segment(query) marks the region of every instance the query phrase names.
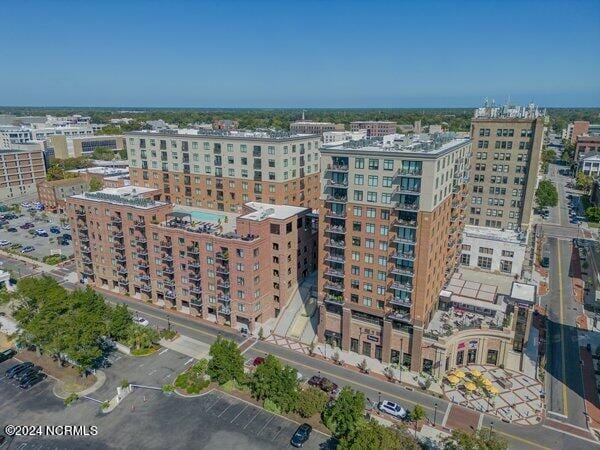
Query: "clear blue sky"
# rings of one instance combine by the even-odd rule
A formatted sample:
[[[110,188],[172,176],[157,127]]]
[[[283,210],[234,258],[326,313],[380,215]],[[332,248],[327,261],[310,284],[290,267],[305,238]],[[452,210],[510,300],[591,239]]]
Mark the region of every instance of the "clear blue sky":
[[[430,107],[471,106],[479,104],[485,96],[504,102],[508,96],[517,103],[533,100],[545,106],[600,106],[600,1],[526,1],[319,1],[304,0],[254,1],[140,1],[126,0],[44,1],[15,0],[2,2],[0,31],[0,105],[62,106],[301,107]]]

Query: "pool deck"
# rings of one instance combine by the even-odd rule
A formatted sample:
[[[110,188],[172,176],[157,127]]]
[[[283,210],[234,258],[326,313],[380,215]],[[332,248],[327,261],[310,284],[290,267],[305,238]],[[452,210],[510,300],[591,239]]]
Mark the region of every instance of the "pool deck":
[[[205,208],[185,206],[183,205],[176,205],[175,208],[176,211],[187,213],[201,212],[213,216],[218,216],[222,218],[221,225],[223,226],[222,233],[234,232],[236,225],[236,218],[240,216],[240,214],[230,212],[220,211]],[[223,218],[227,216],[227,223]],[[193,220],[197,221],[198,219],[192,217]],[[214,222],[207,220],[207,222]]]

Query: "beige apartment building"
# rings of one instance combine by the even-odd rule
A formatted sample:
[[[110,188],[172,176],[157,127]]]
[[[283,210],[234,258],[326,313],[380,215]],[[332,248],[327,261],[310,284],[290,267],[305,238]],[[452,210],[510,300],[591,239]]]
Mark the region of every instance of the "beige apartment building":
[[[161,193],[154,188],[127,186],[69,197],[67,211],[72,228],[75,258],[80,279],[100,288],[124,294],[169,310],[174,310],[234,328],[256,332],[266,321],[276,318],[289,300],[297,291],[299,281],[315,270],[317,251],[317,230],[310,210],[302,207],[280,206],[251,202],[243,206],[241,215],[230,219],[231,214],[223,214],[214,222],[216,214],[192,208],[182,210],[159,200]]]
[[[50,137],[50,144],[54,151],[54,157],[58,159],[64,159],[74,157],[89,156],[98,148],[112,149],[115,153],[125,148],[125,139],[122,135],[80,136],[75,136],[55,135]]]
[[[469,139],[458,139],[448,133],[444,135],[398,137],[385,143],[372,139],[323,146],[321,150],[322,176],[322,204],[319,222],[319,315],[318,336],[320,341],[387,362],[401,362],[417,371],[434,360],[423,344],[423,333],[437,307],[440,292],[458,264],[466,202],[469,160],[471,143]]]
[[[126,134],[131,180],[132,184],[161,190],[164,202],[231,212],[241,212],[245,203],[254,202],[315,208],[319,205],[319,153],[320,137],[315,135],[295,135],[290,133],[229,131],[185,130],[181,132],[160,133],[154,132],[135,132]]]
[[[36,193],[36,184],[40,181],[45,179],[46,173],[43,152],[40,148],[33,148],[29,150],[5,149],[0,149],[0,201],[7,201],[21,197],[31,195]]]
[[[350,123],[350,131],[357,132],[365,129],[367,133],[367,137],[383,137],[383,136],[396,133],[397,123],[390,121],[354,121]]]
[[[544,134],[544,115],[534,104],[526,107],[484,107],[476,109],[471,126],[471,137],[473,144],[473,156],[471,166],[470,204],[468,211],[468,223],[471,225],[514,230],[528,230],[533,205]]]

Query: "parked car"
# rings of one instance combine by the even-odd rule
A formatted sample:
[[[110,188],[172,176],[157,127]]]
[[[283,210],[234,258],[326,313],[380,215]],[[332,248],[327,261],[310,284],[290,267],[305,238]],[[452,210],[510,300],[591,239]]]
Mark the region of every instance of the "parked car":
[[[8,360],[12,358],[17,353],[15,349],[10,348],[0,352],[0,362],[3,362]]]
[[[0,247],[3,247],[8,246],[12,243],[10,241],[4,240],[0,240]]]
[[[10,227],[5,230],[8,232],[17,232],[17,229],[14,227]]]
[[[144,319],[145,318],[138,316],[136,316],[132,318],[133,321],[139,325],[146,327],[150,325],[149,324],[148,320]]]
[[[406,417],[407,411],[396,403],[386,400],[384,400],[378,404],[378,409],[382,412],[386,413],[396,418],[402,419]]]
[[[18,381],[22,381],[26,379],[31,376],[31,375],[39,372],[42,370],[41,367],[37,366],[32,366],[20,372],[13,377]]]
[[[321,383],[323,379],[322,377],[315,375],[308,380],[307,384],[311,386],[318,387],[320,387]]]
[[[21,253],[28,253],[33,251],[36,249],[32,246],[28,245],[29,246],[25,246],[21,249]]]
[[[44,237],[48,237],[48,234],[46,230],[42,229],[37,229],[35,232],[37,236]]]
[[[65,230],[70,230],[70,228],[71,228],[69,224],[66,224],[62,226],[62,229]]]
[[[60,234],[61,232],[59,227],[57,226],[51,226],[49,229],[50,232],[54,234]]]
[[[20,226],[20,228],[26,230],[35,226],[33,223],[27,222]]]
[[[40,382],[46,378],[46,374],[42,372],[39,372],[34,376],[25,381],[22,381],[19,386],[22,389],[27,389],[31,387]]]
[[[261,357],[257,357],[253,360],[252,365],[255,367],[257,367],[265,362],[265,358]]]
[[[62,236],[63,239],[72,240],[72,238],[71,234],[66,233],[65,232]]]
[[[303,444],[308,441],[309,438],[312,431],[311,425],[304,423],[298,427],[291,439],[290,444],[294,447],[298,448],[303,447]]]
[[[15,365],[9,368],[5,373],[6,378],[11,379],[16,375],[22,371],[26,370],[31,367],[33,367],[33,363],[29,362],[24,362]]]

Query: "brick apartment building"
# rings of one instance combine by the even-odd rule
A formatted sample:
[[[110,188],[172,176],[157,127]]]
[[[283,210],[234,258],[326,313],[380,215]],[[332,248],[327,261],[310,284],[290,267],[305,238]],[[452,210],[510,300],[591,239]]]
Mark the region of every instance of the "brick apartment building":
[[[328,122],[318,122],[302,120],[303,121],[292,122],[290,125],[290,133],[295,134],[314,134],[321,135],[326,132],[339,131],[344,131],[344,124],[339,124]]]
[[[389,121],[355,121],[350,123],[350,131],[355,132],[362,130],[367,130],[367,137],[383,137],[383,136],[396,133],[397,123]]]
[[[243,205],[242,214],[232,220],[227,219],[230,215],[223,215],[216,224],[202,220],[210,213],[191,208],[181,210],[159,200],[161,193],[154,188],[128,186],[72,196],[68,200],[68,216],[73,229],[75,259],[80,277],[97,287],[129,295],[142,301],[149,301],[168,310],[173,309],[238,329],[246,328],[253,333],[264,322],[277,316],[297,289],[298,283],[316,268],[317,238],[316,224],[309,209],[252,202]]]
[[[513,230],[527,230],[529,225],[537,180],[544,134],[544,115],[534,104],[526,107],[484,107],[476,109],[471,126],[471,137],[473,144],[473,155],[471,168],[470,203],[468,211],[468,223],[471,225]]]
[[[66,205],[66,198],[70,196],[80,194],[89,191],[89,181],[82,177],[75,177],[52,181],[44,180],[37,183],[38,200],[48,209],[55,212],[64,213]]]
[[[160,189],[164,202],[231,212],[241,212],[244,204],[255,201],[273,204],[317,208],[319,203],[319,136],[269,132],[187,130],[179,132],[160,133],[156,132],[135,132],[126,134],[131,181],[133,185]]]
[[[435,135],[428,137],[400,137],[399,141],[362,140],[323,146],[321,150],[322,176],[322,206],[320,210],[318,275],[319,313],[318,337],[320,341],[387,362],[401,362],[417,371],[433,359],[430,349],[422,348],[423,332],[436,308],[440,292],[458,264],[466,201],[470,144],[469,139],[457,139],[450,135]]]
[[[43,151],[37,147],[30,150],[8,149],[0,149],[0,201],[8,201],[22,197],[33,195],[36,193],[36,184],[45,178],[46,172],[44,161]]]
[[[586,135],[577,137],[574,159],[576,162],[593,152],[600,152],[600,135],[588,136]]]

